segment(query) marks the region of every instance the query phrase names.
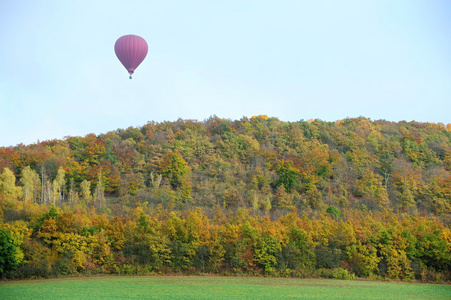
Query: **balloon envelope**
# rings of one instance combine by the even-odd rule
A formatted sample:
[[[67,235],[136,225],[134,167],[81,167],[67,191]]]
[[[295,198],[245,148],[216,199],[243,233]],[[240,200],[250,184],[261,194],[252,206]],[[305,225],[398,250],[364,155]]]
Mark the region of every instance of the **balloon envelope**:
[[[135,35],[124,35],[117,40],[114,47],[116,55],[120,61],[131,75],[134,73],[135,69],[139,66],[146,56],[148,51],[148,46],[146,42],[142,37]]]

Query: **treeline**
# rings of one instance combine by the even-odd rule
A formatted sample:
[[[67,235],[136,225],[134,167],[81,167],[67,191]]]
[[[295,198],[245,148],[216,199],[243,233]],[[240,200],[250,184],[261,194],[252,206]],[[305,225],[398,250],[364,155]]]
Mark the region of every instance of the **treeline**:
[[[0,266],[0,272],[12,277],[45,276],[78,272],[134,273],[183,271],[194,272],[265,274],[284,276],[379,277],[430,280],[449,279],[450,260],[451,186],[451,125],[430,123],[374,121],[365,118],[347,119],[335,122],[317,120],[286,122],[265,115],[233,121],[212,117],[202,122],[180,119],[175,122],[149,123],[139,128],[120,129],[100,135],[90,135],[0,148],[0,240],[12,255],[11,265]]]
[[[187,274],[258,275],[301,277],[323,277],[345,279],[360,277],[376,279],[415,280],[424,281],[446,281],[451,279],[451,230],[435,219],[404,214],[396,215],[386,210],[371,212],[347,211],[345,216],[333,211],[300,216],[295,212],[288,213],[273,220],[268,216],[254,216],[242,207],[235,212],[224,212],[220,206],[210,212],[211,218],[200,207],[182,213],[163,209],[161,205],[151,210],[145,202],[130,211],[130,215],[112,218],[106,214],[99,214],[87,208],[64,210],[53,207],[47,209],[36,204],[25,204],[19,211],[24,220],[2,224],[0,234],[3,275],[10,278],[43,277],[77,274],[167,274],[182,273]]]

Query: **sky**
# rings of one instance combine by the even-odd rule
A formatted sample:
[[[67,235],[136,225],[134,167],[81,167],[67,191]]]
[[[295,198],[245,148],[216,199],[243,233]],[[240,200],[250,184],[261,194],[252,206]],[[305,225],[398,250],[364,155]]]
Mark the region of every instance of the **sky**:
[[[0,7],[0,146],[12,146],[93,133],[100,134],[119,129],[142,126],[150,122],[175,121],[180,118],[202,121],[212,116],[234,120],[257,115],[267,115],[285,121],[316,119],[331,121],[363,116],[375,120],[451,123],[451,1],[447,0],[370,0],[342,1],[234,0],[220,1],[166,0],[162,1],[62,0],[2,0]],[[114,54],[115,40],[126,34],[135,34],[144,38],[150,47],[147,57],[137,69],[132,79]]]

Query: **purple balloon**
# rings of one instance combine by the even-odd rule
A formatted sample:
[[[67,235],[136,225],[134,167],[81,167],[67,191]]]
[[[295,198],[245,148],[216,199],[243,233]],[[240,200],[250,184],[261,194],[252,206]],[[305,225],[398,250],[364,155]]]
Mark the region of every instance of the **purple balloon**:
[[[124,35],[117,40],[115,44],[114,48],[116,55],[120,61],[128,71],[130,75],[130,79],[132,78],[131,76],[147,55],[148,50],[148,46],[145,40],[139,36],[135,35]]]

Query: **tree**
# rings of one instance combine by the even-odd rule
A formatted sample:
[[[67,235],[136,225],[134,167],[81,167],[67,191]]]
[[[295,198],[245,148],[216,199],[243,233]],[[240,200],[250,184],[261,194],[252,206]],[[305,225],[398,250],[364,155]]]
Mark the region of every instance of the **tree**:
[[[377,249],[372,245],[364,245],[359,241],[347,247],[345,253],[353,271],[359,276],[370,276],[377,272],[378,268],[378,264],[382,258],[377,256]]]
[[[382,177],[374,173],[370,170],[366,169],[361,179],[359,180],[357,190],[357,195],[365,198],[371,202],[368,203],[377,207],[382,207],[387,206],[389,202],[388,195],[386,188],[382,182]]]
[[[332,205],[333,206],[329,206],[326,210],[326,213],[329,213],[331,217],[335,220],[338,220],[340,217],[340,210],[336,207]]]
[[[163,178],[167,178],[170,184],[173,188],[177,188],[181,187],[183,183],[187,180],[190,170],[187,163],[179,153],[170,151],[163,158],[159,166],[159,171]]]
[[[69,193],[69,197],[68,201],[70,206],[72,206],[77,200],[78,202],[78,194],[75,189],[75,182],[74,178],[71,178],[70,181]]]
[[[399,193],[400,205],[401,210],[403,210],[407,211],[413,208],[415,208],[415,201],[414,196],[410,188],[409,189],[408,187],[404,189],[402,193]]]
[[[94,194],[94,205],[96,205],[100,208],[102,208],[105,202],[105,190],[101,173],[99,173],[98,180]]]
[[[316,185],[312,185],[312,188],[308,190],[305,194],[307,202],[313,209],[315,209],[319,208],[322,204],[323,203],[322,196],[321,192],[317,189]]]
[[[277,189],[275,194],[274,197],[274,206],[275,208],[286,209],[292,209],[294,208],[293,201],[293,195],[286,192],[286,190],[283,184],[281,184]]]
[[[22,195],[22,189],[21,187],[17,187],[15,183],[16,182],[16,178],[12,171],[8,168],[4,168],[2,174],[0,174],[0,201],[3,197],[4,200],[3,205],[10,205]]]
[[[258,235],[257,239],[254,243],[253,247],[254,255],[254,260],[259,266],[263,268],[266,273],[271,272],[276,265],[277,267],[277,261],[276,256],[282,249],[281,244],[274,236],[270,235]]]
[[[291,192],[289,191],[293,188],[297,188],[299,187],[300,175],[300,171],[294,167],[293,161],[289,161],[283,160],[278,163],[276,167],[276,171],[279,176],[278,180],[277,181],[277,186],[284,185],[286,192]]]
[[[159,166],[159,171],[163,178],[166,178],[172,188],[180,191],[180,197],[183,202],[187,202],[192,200],[191,194],[192,190],[192,187],[189,181],[189,175],[191,171],[187,163],[179,153],[170,151],[162,159],[162,161]]]
[[[23,190],[23,196],[24,200],[28,202],[32,201],[35,202],[37,198],[39,187],[40,189],[41,182],[39,176],[30,166],[27,166],[22,170],[20,182],[22,184]]]
[[[379,160],[376,164],[379,170],[383,177],[383,182],[385,186],[388,186],[388,184],[394,165],[395,157],[393,152],[386,146],[381,152],[379,155]]]
[[[57,199],[60,205],[63,203],[64,199],[65,183],[66,185],[65,176],[65,172],[63,167],[59,167],[56,178],[53,182],[53,197],[54,205]]]
[[[14,270],[18,266],[18,262],[16,256],[17,247],[16,246],[11,235],[11,231],[8,229],[0,228],[0,275],[4,276],[7,271]]]
[[[82,197],[86,204],[88,204],[90,203],[92,199],[91,190],[91,182],[84,179],[80,186],[81,190],[81,193]]]

